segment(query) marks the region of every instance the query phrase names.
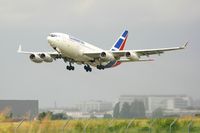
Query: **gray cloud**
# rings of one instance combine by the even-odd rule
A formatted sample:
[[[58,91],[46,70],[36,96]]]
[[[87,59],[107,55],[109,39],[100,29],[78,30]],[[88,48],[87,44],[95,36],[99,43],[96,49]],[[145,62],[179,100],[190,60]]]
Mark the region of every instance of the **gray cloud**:
[[[1,58],[2,56],[0,74],[1,72],[0,99],[39,99],[41,106],[52,106],[55,100],[62,106],[70,105],[78,102],[82,100],[95,99],[115,100],[121,94],[188,94],[194,97],[199,97],[199,80],[200,78],[198,70],[200,66],[199,57],[200,42],[199,38],[200,24],[200,9],[199,7],[200,1],[196,0],[147,0],[127,0],[123,1],[105,0],[98,1],[88,0],[61,0],[57,1],[49,0],[36,0],[32,1],[28,0],[20,0],[16,1],[10,0],[0,0],[0,26]],[[160,57],[154,56],[156,62],[146,63],[135,63],[123,64],[116,68],[103,71],[94,70],[94,72],[89,74],[84,72],[82,66],[76,66],[76,71],[72,73],[65,70],[65,62],[59,61],[49,64],[35,64],[29,61],[28,56],[16,54],[16,50],[20,42],[25,50],[38,51],[42,51],[53,50],[47,45],[46,36],[51,32],[57,31],[60,32],[67,32],[79,38],[92,43],[100,47],[109,49],[113,44],[124,28],[129,30],[129,37],[126,48],[134,49],[175,46],[180,45],[189,39],[191,43],[186,50],[182,51],[167,53]]]

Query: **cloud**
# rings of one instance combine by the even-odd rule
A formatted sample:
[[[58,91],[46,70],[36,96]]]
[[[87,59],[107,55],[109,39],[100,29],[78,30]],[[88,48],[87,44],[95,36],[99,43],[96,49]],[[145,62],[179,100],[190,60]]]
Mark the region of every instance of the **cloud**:
[[[0,20],[3,25],[21,25],[28,24],[32,22],[36,22],[43,25],[47,23],[55,23],[58,21],[63,22],[74,23],[83,21],[84,22],[89,20],[94,23],[102,22],[102,24],[106,23],[110,24],[115,23],[134,23],[138,24],[151,23],[155,23],[156,25],[160,23],[177,23],[175,24],[184,23],[191,23],[195,21],[199,21],[200,17],[200,11],[199,4],[200,6],[200,1],[196,0],[166,0],[129,0],[123,1],[103,0],[99,1],[89,0],[61,0],[57,1],[53,0],[36,0],[32,1],[28,0],[20,0],[16,1],[8,0],[3,0],[0,5]],[[123,19],[125,21],[119,21]]]
[[[1,35],[0,40],[2,48],[1,56],[6,58],[1,61],[2,70],[0,69],[2,85],[0,86],[2,98],[35,98],[42,100],[43,104],[48,106],[56,100],[60,98],[64,106],[68,103],[74,103],[85,98],[98,97],[109,99],[117,98],[120,94],[127,93],[139,94],[168,93],[186,93],[195,96],[199,95],[198,87],[200,86],[198,81],[199,77],[198,70],[200,63],[198,59],[199,55],[200,13],[200,0],[110,0],[15,0],[0,0],[0,23]],[[52,50],[47,43],[46,36],[51,32],[57,31],[60,32],[67,32],[79,38],[93,43],[102,48],[109,48],[115,41],[123,28],[128,28],[130,32],[126,48],[135,49],[148,48],[167,47],[173,45],[173,43],[181,43],[187,39],[191,39],[191,44],[186,50],[164,54],[154,62],[150,63],[137,63],[123,64],[117,68],[100,71],[94,69],[93,73],[89,74],[84,72],[82,66],[76,66],[76,70],[72,73],[64,70],[66,64],[61,61],[57,61],[51,64],[32,64],[27,55],[20,55],[16,53],[19,40],[25,50],[35,51],[46,51],[48,47],[51,51]]]

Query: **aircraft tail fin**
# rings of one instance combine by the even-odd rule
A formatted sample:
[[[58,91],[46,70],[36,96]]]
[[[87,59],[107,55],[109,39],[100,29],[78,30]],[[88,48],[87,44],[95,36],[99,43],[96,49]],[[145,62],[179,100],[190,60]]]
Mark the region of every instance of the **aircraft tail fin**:
[[[128,35],[128,30],[125,30],[118,39],[115,43],[110,50],[112,51],[116,51],[123,50],[125,46]]]

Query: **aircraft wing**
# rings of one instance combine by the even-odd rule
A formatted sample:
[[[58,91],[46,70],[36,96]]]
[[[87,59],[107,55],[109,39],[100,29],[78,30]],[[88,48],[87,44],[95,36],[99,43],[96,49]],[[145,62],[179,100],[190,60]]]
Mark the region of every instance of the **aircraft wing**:
[[[159,55],[165,52],[170,51],[179,50],[183,49],[187,46],[188,42],[182,46],[178,47],[163,48],[151,49],[135,50],[128,50],[112,51],[105,51],[110,53],[117,59],[121,57],[125,57],[127,52],[134,53],[136,53],[139,57],[142,56],[146,56],[158,54]],[[93,52],[95,53],[89,52],[91,53],[84,53],[84,55],[85,55],[92,58],[100,58],[101,53],[99,52]]]
[[[36,52],[26,51],[22,51],[22,48],[20,44],[19,47],[17,51],[18,53],[25,54],[37,54],[35,55],[47,54],[51,56],[52,58],[57,59],[55,58],[60,58],[61,56],[61,54],[56,51],[48,52]]]
[[[112,51],[112,52],[114,56],[118,56],[120,57],[124,56],[126,52],[131,52],[135,53],[139,56],[147,56],[157,54],[159,55],[165,52],[170,51],[178,50],[183,49],[187,46],[188,42],[182,46],[178,47],[163,48],[151,49],[136,50],[128,50],[116,51]]]
[[[150,49],[138,50],[133,51],[135,52],[140,56],[147,56],[157,54],[159,55],[167,51],[171,51],[183,49],[187,46],[188,42],[187,43],[180,47],[176,47],[166,48]]]

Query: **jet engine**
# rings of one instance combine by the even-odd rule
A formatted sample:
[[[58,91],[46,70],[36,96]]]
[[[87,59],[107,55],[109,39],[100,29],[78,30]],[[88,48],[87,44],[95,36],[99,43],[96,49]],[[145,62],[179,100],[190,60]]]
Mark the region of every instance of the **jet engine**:
[[[139,59],[138,55],[136,53],[132,52],[126,52],[125,54],[126,58],[127,58],[133,61],[138,61]]]
[[[31,54],[29,57],[31,60],[32,61],[36,63],[40,63],[44,60],[42,59],[41,59],[39,55],[35,54]]]
[[[53,59],[50,55],[46,53],[42,53],[40,56],[41,59],[43,59],[43,61],[48,62],[53,62]]]
[[[101,53],[100,54],[100,58],[105,61],[114,60],[114,55],[113,57],[112,53],[107,52],[103,52]]]

